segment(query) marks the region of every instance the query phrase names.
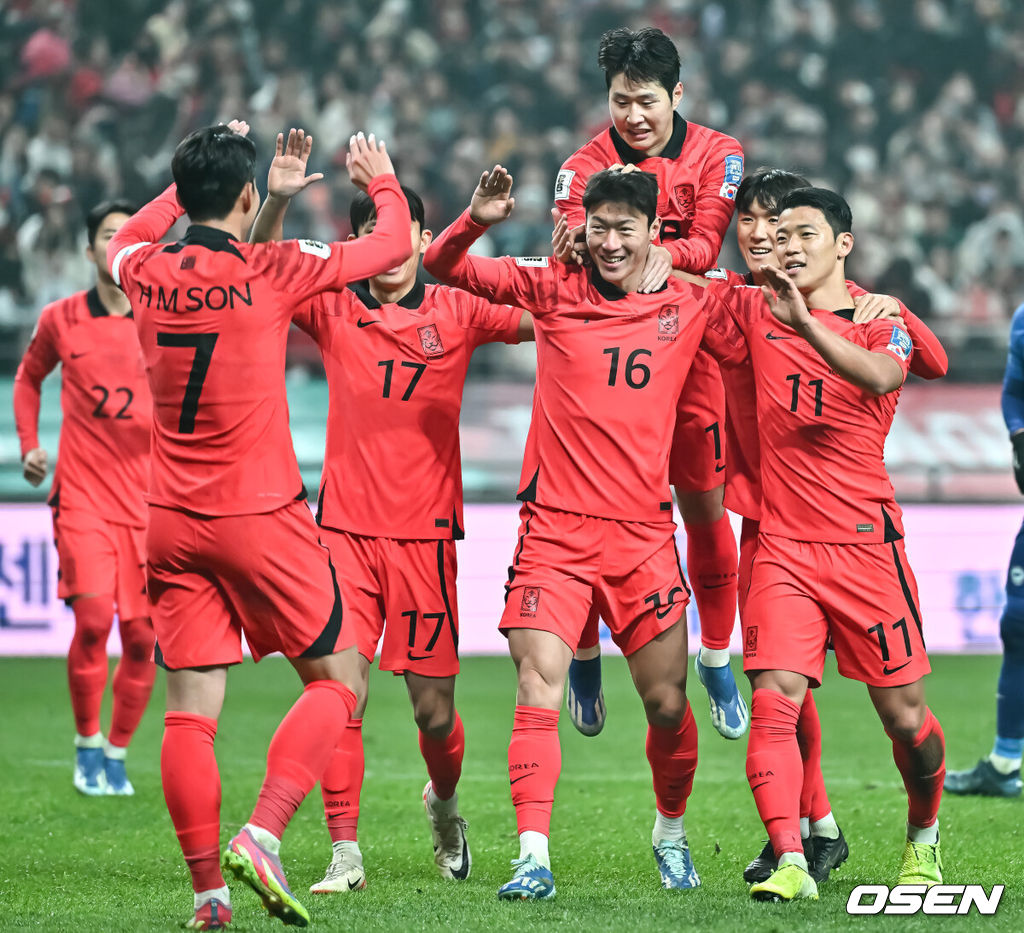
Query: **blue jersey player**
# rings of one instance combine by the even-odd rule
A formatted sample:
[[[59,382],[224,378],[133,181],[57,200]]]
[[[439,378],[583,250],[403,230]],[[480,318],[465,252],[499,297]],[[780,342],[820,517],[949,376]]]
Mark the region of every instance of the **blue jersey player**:
[[[1006,606],[1000,622],[1000,633],[1004,651],[997,691],[997,734],[991,753],[970,770],[948,773],[943,788],[950,793],[1011,797],[1020,796],[1022,792],[1021,763],[1024,746],[1024,524],[1015,538],[1006,585]],[[1017,486],[1024,494],[1024,303],[1013,314],[1007,363],[1003,382],[1002,409],[1013,448],[1013,468]]]

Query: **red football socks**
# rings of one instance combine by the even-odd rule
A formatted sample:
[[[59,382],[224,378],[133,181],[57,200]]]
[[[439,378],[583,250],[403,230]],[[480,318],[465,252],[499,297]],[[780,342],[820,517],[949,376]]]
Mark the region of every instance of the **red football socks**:
[[[197,892],[219,888],[225,885],[219,862],[219,839],[221,788],[219,773],[214,752],[214,740],[217,729],[217,720],[191,713],[167,711],[164,718],[165,726],[161,754],[161,772],[165,800],[186,862],[191,873],[193,890]]]
[[[666,817],[680,817],[684,815],[691,790],[698,757],[697,729],[690,705],[688,703],[685,714],[680,724],[673,729],[648,726],[646,746],[647,756],[651,767],[657,810]]]
[[[362,735],[363,718],[348,721],[328,765],[320,780],[326,823],[332,842],[357,840],[359,804],[365,768]]]
[[[557,725],[560,711],[516,705],[513,729],[508,752],[508,764],[512,801],[516,811],[518,832],[533,831],[548,836],[555,788],[560,774],[561,756]]]
[[[448,800],[454,795],[461,772],[464,750],[464,726],[456,710],[453,729],[446,738],[439,740],[433,738],[421,731],[419,733],[419,745],[435,795],[439,800]]]
[[[761,688],[752,692],[751,719],[746,765],[747,776],[758,812],[766,828],[777,857],[786,852],[803,853],[799,821],[800,791],[803,771],[796,731],[801,708],[795,702],[772,690]]]
[[[832,812],[826,791],[821,766],[821,755],[822,739],[821,726],[812,690],[808,689],[801,707],[797,727],[797,735],[803,766],[803,780],[800,798],[800,818],[808,818],[813,822],[820,820]]]
[[[122,656],[113,674],[113,700],[112,719],[108,739],[111,744],[120,747],[127,747],[143,715],[151,693],[155,677],[156,668],[153,658],[154,636],[152,625],[148,617],[121,621],[120,630],[122,645]]]
[[[75,629],[68,653],[67,665],[70,696],[77,734],[91,737],[100,731],[100,712],[108,671],[106,645],[113,619],[113,596],[78,597],[70,604],[75,618]]]
[[[908,823],[913,826],[924,828],[932,825],[936,822],[946,772],[945,761],[944,735],[940,725],[930,709],[926,709],[925,722],[913,741],[907,742],[891,736],[894,760],[902,776],[909,800]]]
[[[301,802],[323,774],[356,705],[355,695],[347,686],[332,680],[320,680],[309,683],[276,730],[268,750],[266,775],[255,807],[249,822],[268,831],[279,839]]]
[[[719,520],[706,524],[685,524],[687,539],[687,569],[699,613],[701,629],[701,644],[708,649],[728,649],[736,617],[738,550],[728,516],[724,514]]]

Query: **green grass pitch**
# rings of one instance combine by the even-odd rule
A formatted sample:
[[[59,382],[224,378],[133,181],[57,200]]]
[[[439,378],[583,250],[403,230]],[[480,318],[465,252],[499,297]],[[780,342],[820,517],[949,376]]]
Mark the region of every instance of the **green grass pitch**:
[[[745,741],[726,742],[710,727],[703,691],[692,676],[689,691],[700,731],[700,762],[685,824],[703,888],[683,895],[661,890],[650,846],[653,805],[642,712],[621,659],[605,661],[608,725],[597,739],[578,736],[563,713],[561,728],[563,763],[552,826],[552,855],[558,895],[551,903],[499,903],[494,896],[518,850],[504,762],[515,694],[514,668],[507,658],[466,659],[456,693],[468,737],[459,806],[469,822],[474,871],[466,884],[443,882],[435,871],[420,793],[426,778],[404,685],[390,675],[374,674],[365,724],[366,772],[359,831],[369,885],[362,893],[304,899],[316,928],[327,930],[674,930],[769,931],[834,930],[1021,930],[1024,926],[1024,801],[946,797],[940,816],[946,881],[1008,886],[996,917],[848,917],[844,906],[854,884],[894,881],[902,846],[906,799],[888,745],[861,686],[841,679],[831,667],[817,696],[824,728],[824,771],[833,809],[851,845],[850,861],[822,888],[820,902],[771,905],[751,903],[740,873],[765,839],[744,776]],[[128,759],[135,798],[82,798],[71,788],[72,730],[63,661],[50,659],[0,660],[0,696],[5,719],[0,753],[0,930],[117,931],[176,929],[191,913],[191,890],[160,789],[159,758],[163,695],[162,676]],[[246,820],[256,797],[271,732],[299,688],[288,665],[273,659],[232,670],[217,745],[223,785],[222,842]],[[944,725],[950,766],[967,767],[990,748],[994,726],[994,692],[999,660],[993,657],[938,657],[928,684],[931,705]],[[283,863],[297,894],[320,878],[331,854],[315,790],[284,836]],[[235,931],[283,929],[262,912],[252,892],[233,884]]]

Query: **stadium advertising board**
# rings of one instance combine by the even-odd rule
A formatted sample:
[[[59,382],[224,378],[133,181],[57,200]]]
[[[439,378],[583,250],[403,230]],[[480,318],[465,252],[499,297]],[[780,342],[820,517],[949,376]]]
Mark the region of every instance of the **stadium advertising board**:
[[[1019,506],[915,506],[905,508],[907,551],[918,581],[927,646],[932,653],[999,652],[998,624],[1004,598],[1006,563],[1023,514]],[[73,615],[56,596],[57,555],[53,547],[49,509],[43,505],[0,505],[0,656],[60,656],[65,654],[73,631]],[[467,541],[458,548],[459,580],[460,647],[462,655],[503,654],[507,647],[496,626],[503,607],[505,575],[517,534],[519,509],[510,505],[469,505],[465,511]],[[688,610],[692,650],[698,643],[699,620],[692,600]],[[121,653],[115,625],[108,648],[111,654]],[[681,526],[678,533],[680,554],[685,555],[685,541]],[[739,626],[733,634],[733,652],[739,653]],[[603,648],[614,651],[604,628]]]

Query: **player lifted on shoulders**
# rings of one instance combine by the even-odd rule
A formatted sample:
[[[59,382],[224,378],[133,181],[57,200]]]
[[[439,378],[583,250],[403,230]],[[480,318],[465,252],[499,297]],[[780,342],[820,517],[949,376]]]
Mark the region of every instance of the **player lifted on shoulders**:
[[[39,445],[38,422],[42,381],[59,362],[62,368],[60,451],[49,500],[60,567],[58,594],[71,606],[76,626],[68,653],[68,679],[76,728],[74,786],[85,795],[130,795],[135,792],[124,767],[127,748],[144,712],[154,682],[153,633],[145,591],[144,552],[146,508],[143,496],[148,476],[152,403],[129,302],[112,281],[106,265],[106,245],[136,208],[124,201],[106,201],[93,208],[87,217],[88,257],[98,270],[95,287],[44,307],[14,381],[13,402],[26,480],[38,487],[47,473],[47,452]],[[114,672],[112,719],[106,740],[100,731],[100,712],[108,671],[106,648],[116,606],[123,654]]]
[[[532,340],[532,320],[522,310],[419,280],[420,259],[433,237],[426,227],[422,200],[413,190],[402,187],[411,212],[412,254],[405,262],[342,291],[318,295],[300,309],[294,320],[316,339],[323,355],[329,394],[327,438],[317,517],[321,536],[337,568],[346,621],[356,636],[361,690],[366,693],[370,665],[379,646],[381,669],[404,674],[429,778],[422,797],[431,826],[435,862],[443,878],[465,880],[472,863],[456,792],[464,753],[464,727],[455,706],[455,676],[459,669],[455,542],[463,537],[461,462],[458,427],[466,372],[473,349],[484,342]],[[334,851],[324,879],[309,888],[314,893],[348,892],[366,886],[357,830],[364,758],[362,732],[365,698],[357,707],[321,780],[326,820]],[[273,162],[268,180],[268,197],[254,228],[254,239],[280,238],[285,206],[304,179],[306,150],[297,136]],[[378,221],[372,198],[358,192],[349,211],[355,237],[371,236]]]
[[[1003,657],[998,681],[996,735],[991,752],[971,769],[947,773],[944,790],[959,795],[978,795],[1002,797],[1018,797],[1022,794],[1021,764],[1024,751],[1024,583],[1019,570],[1024,564],[1024,524],[1015,539],[1006,581],[1006,603],[1000,622],[1000,635],[1003,645]],[[1002,411],[1013,449],[1013,471],[1018,488],[1024,494],[1024,304],[1015,310],[1011,324],[1009,345],[1002,392]]]
[[[563,685],[572,654],[592,606],[597,606],[626,658],[648,719],[647,754],[652,769],[656,806],[652,843],[663,886],[685,890],[698,884],[682,821],[697,762],[697,728],[685,695],[686,651],[685,606],[690,596],[676,554],[667,466],[675,403],[706,326],[697,289],[674,278],[652,295],[637,292],[651,244],[658,231],[656,177],[644,172],[601,171],[591,178],[583,196],[592,269],[540,259],[482,259],[466,252],[489,225],[505,219],[512,209],[511,178],[501,166],[483,174],[469,208],[426,252],[425,267],[440,279],[480,295],[522,306],[534,314],[538,355],[537,388],[518,497],[522,502],[520,535],[509,572],[506,606],[500,623],[518,672],[517,702],[508,757],[509,778],[521,844],[512,879],[497,892],[501,899],[543,899],[555,894],[548,849],[549,825],[561,758],[557,727]]]
[[[924,646],[915,582],[904,553],[901,514],[883,465],[883,448],[913,348],[905,329],[885,320],[853,325],[853,301],[844,278],[845,258],[853,247],[849,208],[840,196],[824,189],[802,188],[786,194],[778,205],[777,254],[785,272],[765,263],[760,269],[768,285],[709,295],[708,316],[719,325],[730,320],[744,337],[757,388],[762,493],[759,535],[744,616],[744,665],[754,688],[746,773],[780,867],[768,878],[751,886],[751,896],[760,900],[818,897],[801,844],[799,819],[802,765],[796,727],[808,686],[821,681],[826,644],[831,639],[842,675],[863,681],[892,742],[893,754],[909,795],[908,836],[898,883],[934,884],[941,881],[937,815],[944,772],[944,746],[941,729],[925,702],[922,678],[930,669]]]
[[[160,664],[167,669],[167,709],[161,763],[165,797],[192,879],[196,904],[190,928],[217,929],[231,920],[230,898],[219,865],[220,780],[213,748],[228,666],[240,662],[242,632],[255,658],[279,650],[288,657],[306,687],[271,739],[265,777],[253,815],[224,851],[223,865],[254,889],[268,910],[288,924],[306,925],[309,915],[288,888],[278,853],[282,834],[298,806],[321,775],[361,696],[358,658],[350,625],[343,626],[338,584],[326,548],[319,543],[291,443],[284,377],[285,345],[293,311],[313,295],[394,266],[409,257],[408,210],[382,143],[353,136],[347,161],[352,180],[374,196],[381,218],[375,235],[355,244],[294,241],[253,245],[242,241],[256,217],[260,200],[253,178],[256,153],[252,142],[223,125],[191,133],[176,149],[171,169],[176,183],[123,227],[108,249],[112,275],[131,300],[154,399],[154,429],[146,567]],[[181,242],[157,243],[184,208],[192,223]]]
[[[683,95],[679,56],[674,44],[661,30],[650,27],[635,32],[621,26],[602,35],[597,59],[605,74],[612,125],[565,161],[555,184],[555,205],[573,227],[583,222],[582,194],[591,174],[616,164],[634,165],[657,176],[659,188],[657,213],[661,223],[656,243],[652,245],[638,290],[643,293],[660,284],[671,269],[701,274],[715,265],[733,211],[735,194],[743,174],[743,152],[736,139],[682,118],[676,111]],[[747,729],[748,712],[729,666],[728,648],[736,614],[736,542],[723,506],[724,452],[723,444],[724,402],[722,382],[714,361],[702,350],[695,360],[679,403],[678,423],[668,472],[687,533],[687,567],[701,621],[701,644],[695,668],[707,690],[715,729],[728,738],[739,738]],[[573,723],[583,733],[595,736],[602,728],[605,716],[601,684],[596,612],[583,631],[576,660],[570,665],[568,706]]]
[[[728,510],[742,516],[738,598],[740,617],[744,618],[761,512],[761,480],[756,389],[748,359],[721,365],[727,408],[725,440],[727,461],[725,503]],[[766,279],[759,269],[763,264],[778,266],[780,261],[775,252],[775,230],[778,220],[778,201],[792,190],[810,185],[803,176],[777,169],[762,167],[744,178],[736,195],[737,245],[748,270],[745,274],[722,269],[710,270],[705,277],[683,276],[715,291],[735,285],[763,285]],[[819,884],[848,857],[848,846],[832,814],[821,770],[821,727],[811,689],[807,691],[800,713],[797,732],[803,766],[800,806],[801,835],[811,877]],[[902,317],[915,344],[910,371],[929,380],[944,375],[949,366],[943,349],[931,331],[894,297],[868,294],[849,280],[846,284],[854,298],[854,321],[860,323],[882,314]],[[763,881],[778,867],[770,840],[743,872],[748,883]]]

